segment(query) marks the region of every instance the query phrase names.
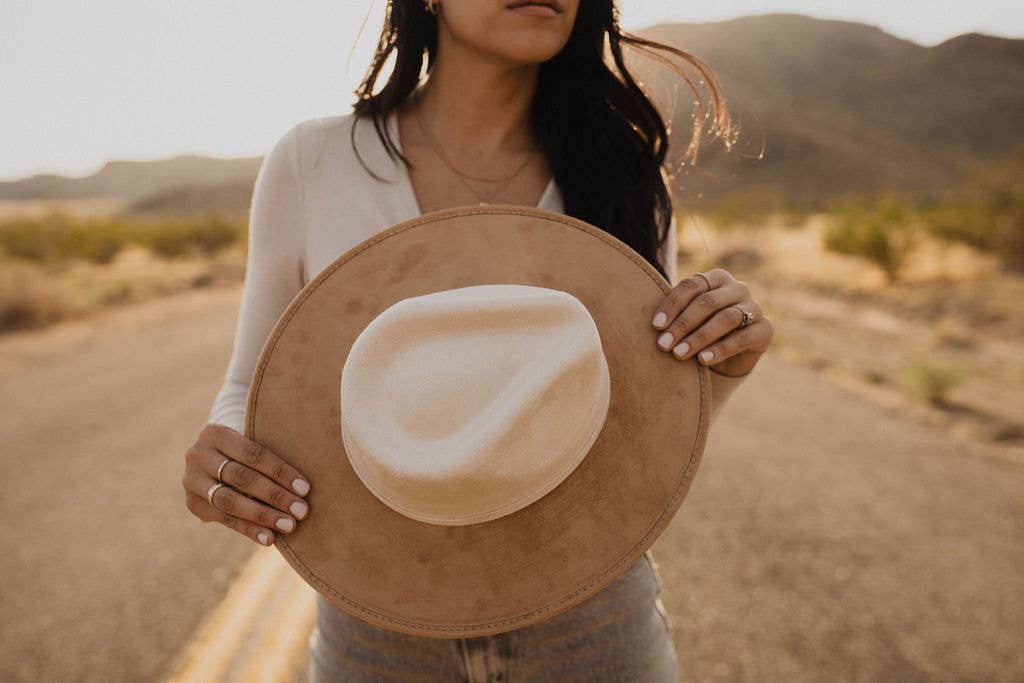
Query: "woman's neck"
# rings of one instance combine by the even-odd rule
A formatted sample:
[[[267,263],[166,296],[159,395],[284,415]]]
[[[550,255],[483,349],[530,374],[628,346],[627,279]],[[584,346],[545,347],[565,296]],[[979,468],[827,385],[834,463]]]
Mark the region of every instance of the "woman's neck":
[[[437,141],[445,150],[461,150],[459,156],[468,159],[494,159],[535,148],[529,122],[529,111],[536,85],[538,65],[518,65],[496,61],[468,48],[458,46],[442,39],[437,59],[426,82],[420,86],[410,99],[409,106],[415,108]]]

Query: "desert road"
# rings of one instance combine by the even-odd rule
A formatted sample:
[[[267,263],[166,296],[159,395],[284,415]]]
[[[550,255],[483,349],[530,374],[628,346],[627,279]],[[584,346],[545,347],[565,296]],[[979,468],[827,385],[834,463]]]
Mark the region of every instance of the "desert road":
[[[1024,681],[1024,468],[899,417],[802,367],[772,357],[770,350],[749,380],[729,399],[710,433],[705,457],[688,500],[654,548],[685,681]],[[231,347],[240,288],[189,292],[59,325],[49,330],[0,338],[0,412],[3,542],[0,558],[0,681],[161,681],[208,614],[220,605],[241,566],[261,548],[220,526],[201,524],[187,512],[180,483],[184,451],[195,438],[221,380]]]

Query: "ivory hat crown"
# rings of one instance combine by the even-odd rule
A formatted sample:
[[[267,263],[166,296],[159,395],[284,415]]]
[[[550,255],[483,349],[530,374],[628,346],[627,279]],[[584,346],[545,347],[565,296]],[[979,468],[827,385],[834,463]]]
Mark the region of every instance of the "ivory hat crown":
[[[561,483],[582,462],[605,423],[610,397],[610,376],[598,329],[585,304],[568,292],[544,287],[514,284],[488,284],[454,288],[402,299],[378,314],[355,339],[343,366],[341,384],[341,431],[348,459],[355,473],[378,499],[399,513],[422,522],[452,526],[480,523],[513,513],[538,500]]]

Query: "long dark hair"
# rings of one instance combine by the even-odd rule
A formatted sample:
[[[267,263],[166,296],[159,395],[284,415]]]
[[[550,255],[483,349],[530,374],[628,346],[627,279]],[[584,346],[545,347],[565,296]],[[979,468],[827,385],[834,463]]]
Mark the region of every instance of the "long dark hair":
[[[657,257],[669,230],[673,209],[668,183],[673,183],[672,169],[664,166],[668,149],[668,132],[661,116],[625,65],[621,45],[628,44],[666,64],[684,78],[695,95],[694,123],[682,163],[696,161],[705,115],[699,91],[688,73],[651,48],[679,56],[695,68],[710,91],[714,128],[729,148],[738,129],[733,127],[719,80],[708,66],[688,52],[621,31],[619,13],[614,0],[581,0],[571,36],[560,53],[540,65],[536,91],[530,110],[532,133],[545,154],[563,198],[565,213],[601,228],[631,246],[663,275],[668,277]],[[427,11],[421,0],[387,0],[384,23],[373,60],[355,94],[359,97],[353,108],[356,117],[370,116],[388,155],[411,165],[390,139],[384,120],[418,86],[426,53],[428,75],[437,55],[437,16]],[[374,94],[377,78],[392,52],[396,52],[393,73],[378,93]],[[606,37],[618,76],[604,60]]]

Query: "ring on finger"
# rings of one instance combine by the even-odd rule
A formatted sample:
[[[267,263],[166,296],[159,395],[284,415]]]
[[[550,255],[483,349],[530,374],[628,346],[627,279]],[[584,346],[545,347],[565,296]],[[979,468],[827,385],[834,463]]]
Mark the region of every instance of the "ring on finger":
[[[695,274],[701,277],[707,282],[709,291],[714,288],[709,278],[702,272],[697,272]]]
[[[739,327],[746,327],[753,321],[754,317],[752,313],[748,310],[739,304],[731,304],[740,310],[743,316],[739,325]]]
[[[219,466],[215,477],[217,481],[225,483],[222,477],[223,470],[228,463],[232,461],[231,458],[226,458]]]
[[[217,490],[226,485],[221,482],[217,482],[212,485],[208,490],[206,496],[209,503],[212,507],[216,507],[213,502],[213,496]]]

